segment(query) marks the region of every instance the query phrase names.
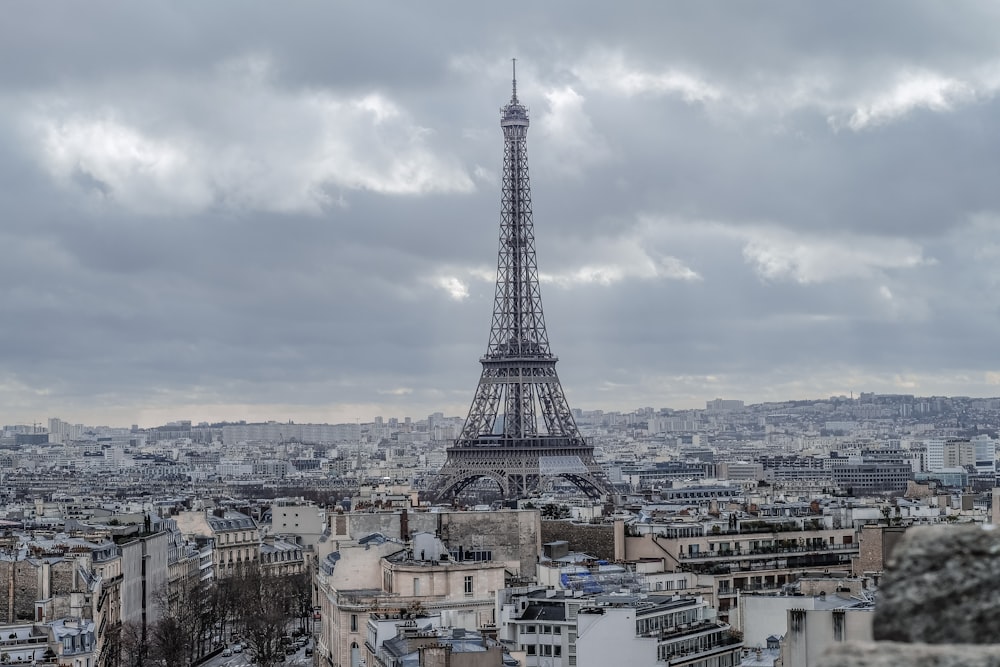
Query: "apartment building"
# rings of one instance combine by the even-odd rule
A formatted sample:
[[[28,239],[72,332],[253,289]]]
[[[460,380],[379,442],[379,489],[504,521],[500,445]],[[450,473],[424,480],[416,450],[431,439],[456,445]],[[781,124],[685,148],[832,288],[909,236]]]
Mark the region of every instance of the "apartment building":
[[[260,546],[260,563],[263,568],[277,576],[300,574],[307,570],[302,547],[293,542],[273,536],[265,536]]]
[[[449,628],[421,627],[414,621],[405,621],[395,624],[393,636],[381,640],[370,638],[378,647],[377,652],[367,664],[377,667],[519,667],[519,663],[504,651],[499,643],[481,633],[460,628]]]
[[[504,590],[499,599],[498,638],[511,648],[512,652],[522,660],[523,667],[568,667],[576,664],[577,615],[582,607],[591,604],[591,600],[573,591],[559,591],[542,587]]]
[[[732,632],[728,624],[717,620],[714,610],[701,597],[608,595],[595,597],[594,605],[580,608],[577,618],[576,659],[573,667],[603,667],[607,665],[664,665],[670,667],[734,667],[741,663],[742,640]]]
[[[191,511],[181,512],[174,517],[178,528],[185,537],[192,540],[207,537],[213,540],[212,563],[215,578],[224,578],[232,575],[241,564],[259,561],[260,547],[260,530],[255,520],[244,514],[231,510],[216,509],[211,511]]]
[[[123,621],[154,622],[158,616],[153,599],[167,579],[167,533],[159,532],[141,536],[121,545],[98,536],[91,540],[64,534],[44,535],[25,533],[5,537],[0,561],[0,634],[10,640],[0,653],[8,653],[8,661],[15,663],[22,657],[28,662],[59,658],[59,665],[108,665],[108,651],[116,631]]]
[[[326,510],[300,498],[277,499],[270,507],[271,527],[271,533],[284,536],[308,549],[312,549],[320,540],[326,529]]]
[[[853,561],[860,553],[854,529],[789,529],[794,523],[739,520],[728,523],[725,530],[717,524],[702,522],[677,522],[666,524],[632,524],[617,532],[616,540],[621,542],[621,551],[616,543],[616,553],[621,553],[625,560],[662,559],[665,569],[698,574],[699,583],[711,585],[715,593],[720,615],[726,619],[739,591],[777,591],[807,573],[852,572]]]
[[[374,533],[330,554],[321,561],[317,577],[322,621],[316,647],[321,659],[334,667],[358,667],[365,658],[374,656],[376,648],[365,644],[370,615],[405,611],[447,615],[452,625],[473,630],[494,620],[496,592],[504,588],[507,569],[503,562],[488,560],[455,560],[445,544],[430,534],[415,534],[410,545]]]
[[[861,461],[839,464],[834,466],[831,471],[832,477],[835,484],[839,489],[855,496],[870,495],[892,492],[902,492],[906,490],[908,481],[915,477],[911,463],[900,461],[893,462]]]

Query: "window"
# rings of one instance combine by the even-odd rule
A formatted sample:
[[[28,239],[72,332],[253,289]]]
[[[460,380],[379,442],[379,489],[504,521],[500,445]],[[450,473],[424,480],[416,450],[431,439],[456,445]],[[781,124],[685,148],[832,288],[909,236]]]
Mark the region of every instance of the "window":
[[[466,596],[471,596],[473,593],[473,576],[469,575],[464,577],[464,592]]]
[[[350,632],[357,632],[358,628],[358,614],[350,614]]]
[[[527,655],[536,655],[536,646],[534,645],[528,645],[527,648],[527,652],[526,650]]]

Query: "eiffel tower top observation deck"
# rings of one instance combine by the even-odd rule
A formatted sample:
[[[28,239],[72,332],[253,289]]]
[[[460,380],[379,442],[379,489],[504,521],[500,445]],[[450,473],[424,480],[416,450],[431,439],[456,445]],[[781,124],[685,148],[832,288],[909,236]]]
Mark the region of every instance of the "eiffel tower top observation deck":
[[[563,392],[555,367],[558,358],[550,351],[540,295],[527,159],[526,140],[529,118],[527,108],[518,100],[515,71],[510,102],[501,109],[501,126],[504,137],[504,148],[497,281],[488,351],[481,359],[482,374],[460,438],[448,450],[448,459],[439,474],[435,495],[439,499],[455,498],[468,485],[484,477],[496,482],[505,498],[523,497],[538,489],[547,477],[562,476],[593,497],[609,492],[608,481],[578,429]]]

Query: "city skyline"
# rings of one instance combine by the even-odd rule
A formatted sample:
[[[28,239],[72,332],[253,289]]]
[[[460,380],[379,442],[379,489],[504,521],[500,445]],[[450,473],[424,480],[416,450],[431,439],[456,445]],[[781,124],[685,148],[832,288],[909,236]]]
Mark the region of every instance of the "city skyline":
[[[927,407],[943,399],[947,403],[957,401],[979,404],[1000,402],[1000,396],[985,397],[897,394],[880,394],[873,392],[862,392],[855,395],[840,395],[824,397],[791,397],[783,401],[754,403],[732,398],[717,397],[697,406],[678,408],[667,406],[634,406],[619,410],[596,408],[571,410],[576,418],[590,418],[615,415],[628,416],[646,415],[652,410],[654,415],[700,413],[711,414],[756,412],[769,406],[808,405],[832,403],[841,407],[864,404],[885,406],[891,404],[897,408],[908,404],[911,412],[894,413],[894,417],[905,419],[927,416],[932,412]],[[62,427],[73,426],[120,429],[132,426],[145,430],[187,424],[192,426],[254,424],[276,424],[351,426],[391,425],[394,421],[400,428],[410,424],[425,424],[436,419],[458,422],[454,427],[459,428],[467,420],[464,414],[450,414],[439,410],[429,413],[404,412],[361,416],[345,421],[284,419],[266,415],[257,419],[223,418],[211,420],[179,415],[168,421],[149,423],[124,422],[120,423],[100,423],[89,419],[75,420],[53,415],[30,422],[0,423],[0,427],[8,427],[21,429],[34,428],[44,431],[55,421]],[[907,398],[912,399],[913,403],[906,403]]]
[[[85,8],[20,5],[20,21],[0,27],[0,174],[4,221],[0,228],[0,424],[64,421],[151,425],[179,419],[348,423],[378,415],[466,414],[488,337],[497,247],[500,166],[497,111],[509,96],[510,58],[518,57],[518,95],[532,112],[531,179],[546,321],[569,404],[578,409],[698,408],[717,397],[759,402],[871,392],[989,397],[1000,394],[998,281],[1000,104],[1000,9],[968,3],[807,4],[587,7],[560,2],[499,14],[452,3],[421,11],[400,3],[390,24],[383,7],[216,4],[210,7],[95,2]]]

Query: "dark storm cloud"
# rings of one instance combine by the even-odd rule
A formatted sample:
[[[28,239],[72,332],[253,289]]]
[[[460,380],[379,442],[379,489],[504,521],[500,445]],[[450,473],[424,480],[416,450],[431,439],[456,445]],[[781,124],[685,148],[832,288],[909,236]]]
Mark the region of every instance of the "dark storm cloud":
[[[519,57],[519,94],[532,110],[529,150],[543,300],[563,382],[574,408],[698,405],[719,395],[757,401],[861,390],[993,394],[1000,372],[991,344],[1000,332],[998,179],[1000,60],[997,9],[976,3],[729,3],[602,5],[514,3],[501,12],[463,4],[296,3],[124,4],[98,2],[69,6],[22,3],[18,21],[0,24],[0,309],[0,423],[60,418],[125,423],[187,418],[351,420],[377,414],[463,413],[471,399],[488,333],[495,267],[502,140],[496,112],[509,96],[510,56]]]

